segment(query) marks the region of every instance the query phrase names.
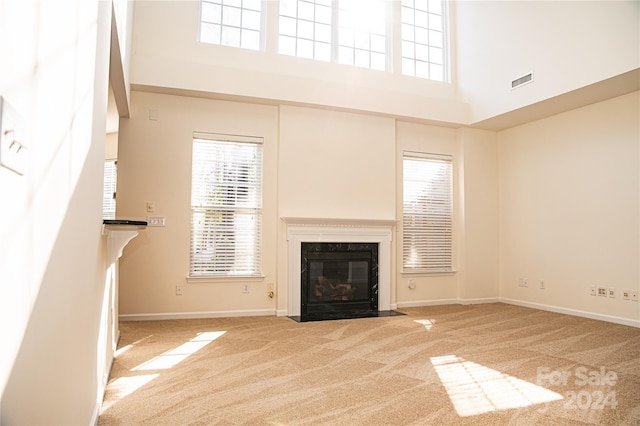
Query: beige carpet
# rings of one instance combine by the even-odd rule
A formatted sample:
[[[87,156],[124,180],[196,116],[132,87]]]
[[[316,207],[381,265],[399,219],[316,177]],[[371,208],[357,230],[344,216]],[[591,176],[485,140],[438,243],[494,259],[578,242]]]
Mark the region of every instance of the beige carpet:
[[[98,425],[324,425],[578,425],[583,424],[640,426],[640,329],[498,303],[466,306],[455,305],[402,309],[406,316],[300,323],[284,317],[257,317],[122,323],[120,348],[114,364]]]

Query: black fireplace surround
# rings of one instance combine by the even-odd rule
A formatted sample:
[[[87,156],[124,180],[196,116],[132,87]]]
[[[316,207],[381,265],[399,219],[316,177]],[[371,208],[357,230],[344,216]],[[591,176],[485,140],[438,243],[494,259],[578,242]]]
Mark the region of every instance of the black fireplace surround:
[[[301,249],[301,316],[292,318],[299,322],[385,316],[400,314],[394,311],[378,311],[378,243],[356,243],[302,242]]]

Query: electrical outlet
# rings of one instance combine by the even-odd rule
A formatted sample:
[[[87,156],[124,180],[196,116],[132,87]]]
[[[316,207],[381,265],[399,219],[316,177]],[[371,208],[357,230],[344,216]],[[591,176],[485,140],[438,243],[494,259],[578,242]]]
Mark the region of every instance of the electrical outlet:
[[[181,296],[183,293],[182,286],[180,285],[176,285],[176,294],[177,296]]]
[[[151,216],[147,216],[147,226],[152,227],[165,227],[166,223],[166,221],[165,217]]]
[[[249,284],[243,284],[242,291],[244,293],[249,293]]]
[[[540,281],[539,279],[539,288],[543,290],[545,289],[545,282],[542,278]]]
[[[616,296],[616,289],[611,287],[608,290],[608,296],[611,298],[615,298]]]
[[[528,287],[528,279],[526,278],[520,277],[519,280],[519,286],[522,287]]]
[[[638,290],[631,290],[631,300],[637,302],[638,300]]]
[[[623,289],[622,292],[622,296],[624,300],[630,300],[630,290],[628,289]]]
[[[592,285],[590,289],[590,294],[591,296],[595,296],[597,295],[596,286],[594,285]]]
[[[607,297],[608,293],[607,288],[603,287],[597,287],[597,295],[603,297]]]

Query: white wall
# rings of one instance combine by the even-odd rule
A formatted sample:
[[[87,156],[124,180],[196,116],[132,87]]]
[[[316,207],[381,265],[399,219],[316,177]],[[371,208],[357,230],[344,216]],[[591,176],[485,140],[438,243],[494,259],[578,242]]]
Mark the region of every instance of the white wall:
[[[640,66],[640,3],[632,0],[617,1],[455,1],[452,7],[456,30],[454,36],[457,52],[457,81],[461,99],[470,103],[470,122],[476,122],[544,100],[635,69]],[[511,91],[511,81],[529,72],[534,72],[534,82]]]
[[[505,298],[636,320],[640,320],[640,308],[637,302],[622,300],[622,288],[639,289],[639,183],[640,93],[627,95],[514,128],[499,133],[500,203],[500,295]],[[615,287],[618,292],[615,299],[590,296],[590,285]],[[529,278],[529,287],[518,287],[519,277]],[[540,278],[545,280],[545,291],[538,288]]]
[[[88,424],[96,420],[101,387],[111,355],[105,345],[108,332],[102,322],[106,282],[105,241],[101,235],[101,203],[108,80],[110,6],[109,2],[69,0],[65,3],[6,1],[0,2],[0,53],[5,60],[0,70],[0,92],[24,119],[23,129],[27,131],[28,160],[24,177],[0,167],[0,286],[0,321],[3,325],[0,358],[1,424]]]

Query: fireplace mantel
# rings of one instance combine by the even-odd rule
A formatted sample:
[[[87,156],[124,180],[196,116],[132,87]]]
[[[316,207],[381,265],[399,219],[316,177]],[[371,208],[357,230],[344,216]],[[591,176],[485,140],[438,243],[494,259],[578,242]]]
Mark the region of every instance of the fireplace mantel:
[[[378,276],[379,296],[378,305],[380,311],[387,311],[392,309],[391,302],[391,254],[392,230],[396,224],[396,220],[356,219],[310,218],[281,217],[287,226],[288,256],[288,311],[287,316],[299,316],[301,308],[301,243],[306,242],[363,242],[379,244],[379,265]]]

